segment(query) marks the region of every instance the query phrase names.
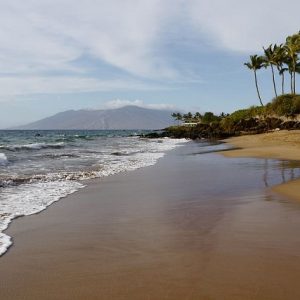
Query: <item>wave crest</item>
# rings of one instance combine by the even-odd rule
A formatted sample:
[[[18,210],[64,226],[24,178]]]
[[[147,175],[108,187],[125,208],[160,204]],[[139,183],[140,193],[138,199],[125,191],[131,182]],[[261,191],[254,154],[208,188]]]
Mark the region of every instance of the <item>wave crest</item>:
[[[60,143],[36,143],[20,145],[12,145],[0,146],[0,149],[4,149],[10,151],[33,150],[35,150],[48,149],[46,148],[53,149],[59,149],[64,147],[66,145],[62,142],[58,142]]]

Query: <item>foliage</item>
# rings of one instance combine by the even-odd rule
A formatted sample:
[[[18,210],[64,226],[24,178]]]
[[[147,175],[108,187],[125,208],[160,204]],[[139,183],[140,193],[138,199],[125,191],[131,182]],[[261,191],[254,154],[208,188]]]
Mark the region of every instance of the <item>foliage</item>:
[[[236,111],[231,114],[228,115],[220,120],[220,124],[221,128],[227,132],[229,132],[233,130],[235,125],[240,122],[240,121],[245,120],[252,118],[258,118],[266,115],[266,107],[262,106],[252,106],[246,109],[241,109]]]
[[[242,119],[247,119],[249,118],[262,116],[265,112],[265,108],[261,106],[252,106],[250,107],[251,108],[238,110],[229,115],[227,118],[230,118],[234,123],[239,121]]]
[[[202,119],[202,115],[198,112],[197,111],[194,115],[190,112],[187,112],[189,113],[183,115],[179,113],[172,113],[172,115],[171,115],[175,120],[187,122],[201,122]]]
[[[196,121],[201,121],[201,120],[203,116],[198,112],[197,111],[194,115],[193,119]]]
[[[183,115],[183,120],[186,122],[192,122],[193,116],[191,112],[187,112],[189,113]]]
[[[249,69],[254,71],[255,80],[255,84],[259,100],[261,104],[262,107],[263,105],[263,104],[259,90],[258,85],[257,76],[256,72],[263,67],[267,67],[267,63],[265,57],[256,55],[251,55],[250,57],[250,61],[246,63],[243,64],[249,68]]]
[[[288,116],[300,113],[300,95],[288,94],[284,95],[283,95],[276,97],[278,98],[274,98],[272,102],[268,105],[267,110],[269,113],[273,113],[279,116]]]
[[[257,133],[260,130],[268,130],[271,128],[277,128],[277,124],[283,121],[279,117],[283,116],[292,117],[297,114],[300,114],[300,95],[290,94],[285,94],[275,98],[265,106],[252,106],[246,109],[241,109],[229,114],[222,113],[218,116],[211,112],[205,112],[202,117],[198,112],[191,119],[201,116],[201,120],[195,127],[183,126],[172,126],[167,129],[167,131],[172,137],[181,138],[183,137],[188,138],[192,138],[206,137],[204,138],[225,137],[234,135],[238,132],[245,130],[256,130]],[[191,114],[188,113],[186,117],[191,118]]]
[[[202,119],[202,123],[203,123],[207,124],[212,122],[216,122],[220,121],[220,117],[215,115],[213,115],[215,114],[211,112],[207,112],[203,115]]]
[[[262,67],[266,67],[266,61],[264,57],[262,56],[254,55],[250,55],[250,61],[243,64],[246,66],[250,69],[255,71],[261,69]]]
[[[263,47],[264,55],[260,56],[256,54],[250,56],[250,61],[244,64],[245,65],[254,72],[256,89],[261,105],[262,105],[261,97],[258,86],[257,76],[256,72],[263,67],[271,67],[272,74],[272,78],[274,89],[275,95],[277,98],[277,91],[275,73],[276,68],[281,79],[281,92],[284,96],[284,87],[286,83],[284,73],[288,70],[290,77],[290,88],[291,94],[296,94],[296,74],[300,72],[300,63],[299,59],[300,49],[300,31],[294,34],[287,37],[284,44],[276,45],[270,45],[266,48]]]
[[[182,116],[181,113],[172,113],[172,115],[171,116],[177,120],[180,121],[182,120]]]

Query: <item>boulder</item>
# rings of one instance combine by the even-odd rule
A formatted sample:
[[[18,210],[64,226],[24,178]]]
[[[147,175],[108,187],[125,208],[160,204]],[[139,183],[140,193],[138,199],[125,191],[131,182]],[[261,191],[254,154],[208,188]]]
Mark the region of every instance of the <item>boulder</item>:
[[[296,126],[297,128],[297,123],[299,122],[293,121],[285,121],[287,122],[283,122],[279,127],[280,129],[284,129],[288,130],[295,129]]]

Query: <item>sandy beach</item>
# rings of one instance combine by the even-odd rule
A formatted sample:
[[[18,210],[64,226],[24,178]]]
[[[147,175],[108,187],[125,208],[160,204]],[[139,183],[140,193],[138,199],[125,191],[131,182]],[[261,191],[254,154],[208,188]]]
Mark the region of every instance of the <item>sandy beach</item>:
[[[241,136],[228,139],[224,141],[241,149],[238,149],[224,152],[223,154],[228,157],[252,157],[284,160],[299,161],[300,159],[300,131],[298,130],[288,131],[284,130],[282,131],[278,131],[262,134]],[[293,199],[300,200],[300,180],[296,179],[274,187],[273,190],[289,197]]]
[[[227,158],[215,153],[209,153],[215,146],[202,147],[197,143],[192,142],[170,152],[154,166],[90,182],[86,188],[57,202],[41,213],[15,220],[6,232],[14,239],[14,245],[0,260],[0,298],[8,300],[57,299],[292,299],[300,298],[298,279],[300,275],[300,236],[299,203],[290,201],[266,188],[266,182],[270,186],[280,183],[282,170],[300,175],[299,166],[284,165],[279,161],[272,161],[267,164],[261,159]],[[272,170],[272,176],[266,176]]]

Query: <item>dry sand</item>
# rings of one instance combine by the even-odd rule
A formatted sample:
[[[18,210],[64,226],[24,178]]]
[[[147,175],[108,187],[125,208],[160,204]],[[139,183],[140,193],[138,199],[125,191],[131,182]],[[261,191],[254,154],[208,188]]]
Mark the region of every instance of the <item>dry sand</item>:
[[[267,191],[263,183],[264,167],[262,160],[250,159],[227,159],[218,154],[202,154],[195,142],[171,152],[154,166],[92,182],[84,189],[54,204],[40,214],[17,219],[6,232],[14,238],[14,245],[0,260],[0,300],[80,300],[84,299],[123,300],[191,299],[199,300],[214,299],[233,300],[248,299],[263,300],[300,299],[300,234],[300,204],[285,199]],[[273,172],[278,164],[272,162],[268,165]]]
[[[290,131],[285,130],[281,131],[276,131],[262,134],[241,136],[239,137],[234,137],[224,141],[242,149],[223,152],[224,155],[228,157],[246,157],[267,158],[285,160],[300,160],[300,131],[298,130]],[[300,201],[300,180],[298,179],[273,187],[273,190],[281,194]]]

